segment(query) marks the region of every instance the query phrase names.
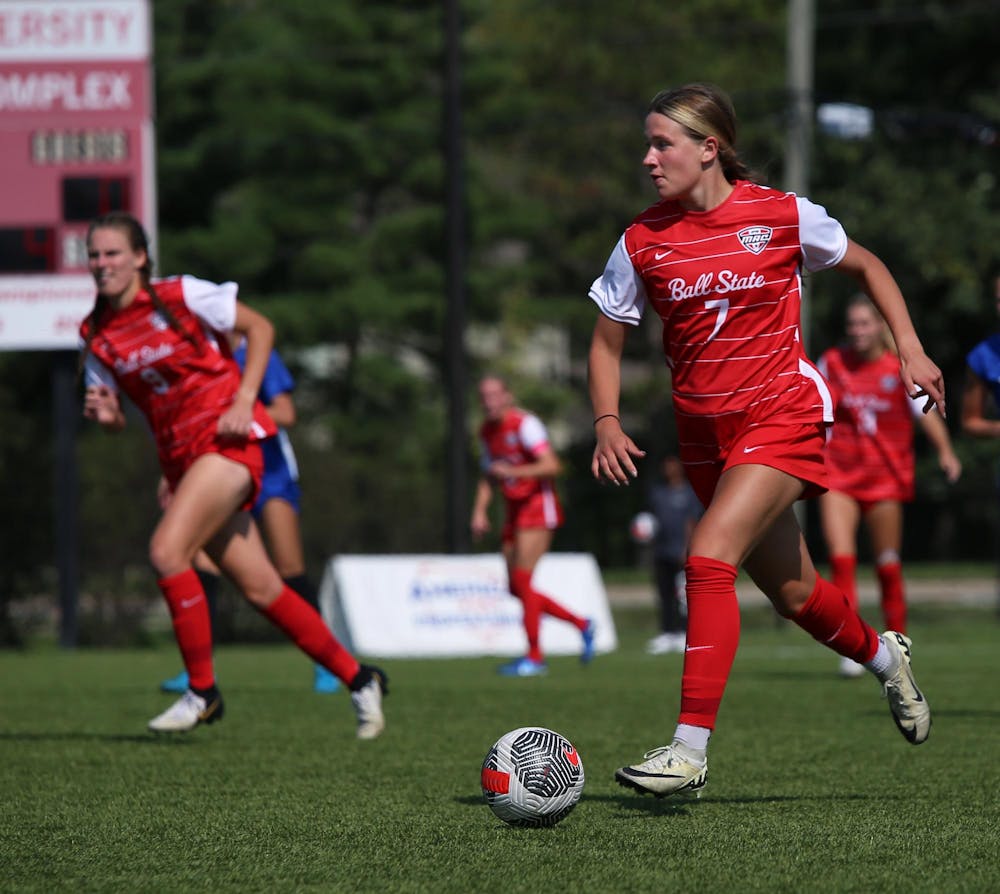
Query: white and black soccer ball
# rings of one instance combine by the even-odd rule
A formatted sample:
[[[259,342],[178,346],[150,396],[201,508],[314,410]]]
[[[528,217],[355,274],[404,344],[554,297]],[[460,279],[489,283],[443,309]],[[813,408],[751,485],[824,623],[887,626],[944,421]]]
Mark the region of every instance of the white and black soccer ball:
[[[656,535],[659,526],[656,517],[651,512],[643,511],[638,513],[631,519],[629,527],[629,532],[632,539],[635,543],[642,544],[647,544],[651,542]]]
[[[496,816],[508,824],[529,827],[553,826],[567,816],[579,801],[584,785],[584,767],[576,748],[563,736],[549,729],[538,727],[523,727],[508,732],[493,745],[482,764],[481,781],[484,798]]]

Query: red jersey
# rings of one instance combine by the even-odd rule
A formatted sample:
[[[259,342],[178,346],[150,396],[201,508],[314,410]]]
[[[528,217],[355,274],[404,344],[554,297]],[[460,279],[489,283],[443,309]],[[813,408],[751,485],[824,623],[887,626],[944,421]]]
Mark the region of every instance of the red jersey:
[[[823,208],[797,196],[739,180],[725,202],[707,212],[692,212],[667,199],[637,215],[614,249],[602,276],[591,287],[590,296],[610,319],[637,325],[648,302],[663,322],[663,350],[672,373],[673,401],[685,464],[724,462],[733,443],[750,428],[767,423],[818,424],[832,421],[832,401],[825,381],[806,356],[800,338],[800,268],[814,271],[837,265],[846,252],[847,238],[841,226]]]
[[[232,403],[242,376],[225,340],[216,334],[233,330],[237,288],[234,283],[214,284],[185,275],[154,282],[156,293],[185,331],[177,332],[155,308],[147,291],[140,291],[128,306],[120,311],[106,310],[98,322],[87,359],[87,384],[101,384],[125,392],[149,422],[164,470],[188,465],[193,458],[211,449],[216,440],[217,420]],[[274,435],[278,430],[260,401],[256,402],[250,440],[259,440]],[[89,326],[86,319],[79,330],[86,340]]]
[[[534,461],[550,444],[545,426],[537,416],[520,409],[513,408],[508,410],[500,421],[487,420],[482,424],[479,434],[482,452],[481,461],[482,468],[485,473],[493,461],[501,460],[514,465],[524,465]],[[555,488],[551,478],[526,477],[522,478],[507,478],[500,481],[503,494],[508,501],[519,501],[541,494],[556,500]]]
[[[900,374],[900,361],[891,351],[885,351],[877,360],[867,361],[846,347],[835,347],[825,352],[820,359],[820,368],[830,384],[835,403],[835,421],[828,434],[827,461],[830,488],[864,502],[883,500],[911,501],[914,493],[913,417],[920,407],[906,393]]]

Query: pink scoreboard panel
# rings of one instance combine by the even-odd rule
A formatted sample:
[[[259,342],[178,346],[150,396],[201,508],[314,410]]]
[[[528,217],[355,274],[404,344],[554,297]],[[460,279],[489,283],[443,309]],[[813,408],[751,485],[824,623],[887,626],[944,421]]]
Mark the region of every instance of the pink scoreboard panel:
[[[155,157],[150,56],[150,13],[148,0],[0,0],[0,349],[75,347],[77,322],[93,303],[94,292],[87,271],[84,235],[90,219],[111,210],[127,210],[139,218],[155,240]]]

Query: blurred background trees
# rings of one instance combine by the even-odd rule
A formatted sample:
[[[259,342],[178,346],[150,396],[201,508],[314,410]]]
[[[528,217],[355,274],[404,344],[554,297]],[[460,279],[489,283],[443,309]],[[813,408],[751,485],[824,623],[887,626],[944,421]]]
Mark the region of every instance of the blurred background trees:
[[[446,397],[443,385],[445,289],[443,110],[444,12],[439,4],[399,2],[178,2],[153,4],[160,212],[157,269],[239,282],[242,297],[276,320],[279,347],[299,381],[300,423],[292,434],[302,467],[307,551],[314,576],[333,552],[442,551],[445,545]],[[469,475],[475,475],[475,379],[487,369],[506,373],[522,403],[545,417],[569,469],[562,483],[570,513],[558,547],[593,551],[604,565],[633,562],[626,521],[643,503],[643,486],[610,493],[592,484],[588,470],[592,436],[585,382],[585,351],[595,314],[586,292],[628,220],[655,198],[641,167],[644,106],[660,88],[693,80],[713,80],[731,93],[740,117],[742,153],[770,184],[781,186],[787,101],[785,86],[785,4],[772,0],[635,1],[625,9],[587,0],[561,5],[532,0],[462,2],[463,104],[468,223]],[[861,140],[815,131],[809,195],[842,221],[851,236],[884,258],[902,285],[929,351],[947,373],[951,427],[956,431],[966,351],[997,324],[988,280],[998,272],[997,164],[1000,82],[993,29],[1000,3],[965,0],[950,4],[832,1],[820,4],[816,30],[815,102],[854,102],[873,111],[873,131]],[[51,586],[51,414],[46,355],[0,354],[0,495],[3,499],[0,631],[8,598]],[[117,440],[85,426],[79,438],[83,588],[99,603],[101,593],[151,591],[151,579],[141,574],[155,509],[156,461],[140,420]],[[993,551],[995,447],[958,439],[967,474],[949,490],[931,464],[922,473],[905,549],[918,557],[985,558]],[[674,448],[669,389],[653,320],[631,338],[623,412],[634,436],[654,457]],[[813,356],[839,339],[850,281],[830,273],[812,280],[810,344]]]

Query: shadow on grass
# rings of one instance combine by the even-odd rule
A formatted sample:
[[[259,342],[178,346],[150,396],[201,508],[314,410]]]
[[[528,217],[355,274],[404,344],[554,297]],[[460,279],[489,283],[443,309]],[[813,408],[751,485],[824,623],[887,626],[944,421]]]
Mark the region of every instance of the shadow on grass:
[[[687,816],[701,805],[757,805],[841,801],[845,802],[870,800],[870,796],[862,794],[825,795],[782,795],[731,797],[718,797],[708,794],[701,798],[657,798],[653,796],[627,793],[591,795],[584,793],[580,802],[602,803],[617,806],[627,813],[651,816]],[[454,799],[456,803],[478,807],[484,806],[484,799],[480,796],[465,796]]]
[[[152,733],[142,734],[121,734],[86,732],[46,732],[23,731],[19,732],[0,732],[0,741],[19,742],[58,742],[81,741],[172,746],[192,744],[195,740],[185,736],[157,735]]]

